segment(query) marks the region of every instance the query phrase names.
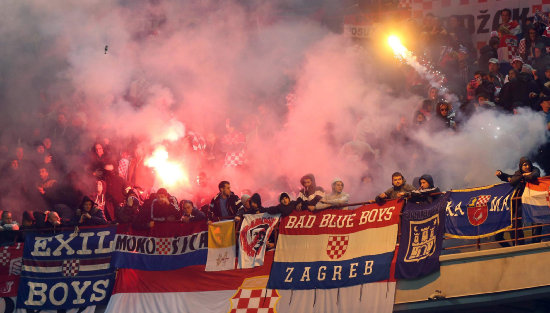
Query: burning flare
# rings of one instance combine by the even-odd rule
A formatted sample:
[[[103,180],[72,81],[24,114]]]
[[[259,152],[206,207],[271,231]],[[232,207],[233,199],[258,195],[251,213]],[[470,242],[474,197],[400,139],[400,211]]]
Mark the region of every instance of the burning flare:
[[[406,47],[402,44],[400,38],[394,35],[392,35],[388,37],[388,43],[393,50],[395,55],[400,58],[404,58],[403,59],[407,58],[407,56],[411,54]]]
[[[169,187],[174,187],[180,184],[187,184],[189,180],[186,174],[182,165],[168,159],[168,153],[164,146],[158,146],[155,150],[152,155],[145,160],[145,165],[154,169],[156,173],[157,178],[162,182],[162,186]]]

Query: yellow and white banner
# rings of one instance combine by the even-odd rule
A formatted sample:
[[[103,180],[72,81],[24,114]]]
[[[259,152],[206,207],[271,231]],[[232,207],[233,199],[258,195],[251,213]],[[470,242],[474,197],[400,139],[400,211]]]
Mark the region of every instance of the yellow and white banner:
[[[235,268],[236,249],[235,226],[234,221],[223,221],[210,224],[208,227],[208,250],[207,261],[205,271],[217,271],[230,270]]]

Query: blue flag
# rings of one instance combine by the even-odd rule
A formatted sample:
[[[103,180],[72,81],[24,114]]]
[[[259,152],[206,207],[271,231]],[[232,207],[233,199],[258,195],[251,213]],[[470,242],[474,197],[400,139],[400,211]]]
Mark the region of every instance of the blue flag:
[[[17,307],[37,310],[68,309],[108,303],[115,280],[114,269],[111,265],[111,258],[116,227],[99,227],[81,228],[78,232],[70,231],[64,231],[54,234],[31,233],[26,235],[23,256],[23,263],[17,301]]]
[[[515,189],[508,183],[500,184],[464,190],[450,191],[451,195],[446,207],[446,231],[450,236],[455,238],[472,239],[487,237],[511,228],[511,221],[512,217],[511,206],[511,199]]]
[[[432,203],[421,204],[411,203],[407,203],[403,210],[401,220],[401,235],[395,275],[397,279],[412,279],[424,276],[439,270],[440,265],[439,260],[445,227],[445,209],[451,193],[446,193]]]

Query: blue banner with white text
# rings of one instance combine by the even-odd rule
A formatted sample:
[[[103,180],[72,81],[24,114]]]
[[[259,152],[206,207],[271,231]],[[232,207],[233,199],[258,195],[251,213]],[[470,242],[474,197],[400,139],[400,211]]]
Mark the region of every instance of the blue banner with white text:
[[[114,284],[115,274],[111,262],[113,243],[116,232],[116,226],[102,227],[82,227],[77,231],[64,231],[54,234],[30,233],[26,235],[23,256],[23,262],[17,300],[17,307],[38,310],[68,309],[108,303]]]
[[[450,191],[450,198],[447,203],[446,208],[446,233],[450,236],[455,238],[472,239],[487,237],[506,230],[511,227],[512,217],[511,203],[514,192],[514,188],[508,183],[494,185],[463,190],[456,190]]]
[[[117,233],[114,243],[114,258],[113,263],[116,268],[125,268],[156,271],[161,270],[173,270],[184,267],[194,265],[205,265],[208,249],[208,237],[207,224],[201,221],[188,223],[172,222],[159,223],[153,228],[146,231],[136,230],[132,229]]]

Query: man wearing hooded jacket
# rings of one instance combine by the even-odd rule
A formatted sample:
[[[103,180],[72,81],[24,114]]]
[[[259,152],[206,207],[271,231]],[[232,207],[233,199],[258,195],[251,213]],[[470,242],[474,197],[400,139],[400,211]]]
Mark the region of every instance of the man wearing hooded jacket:
[[[497,170],[495,174],[499,179],[505,182],[509,182],[513,186],[522,190],[525,186],[526,182],[535,183],[540,175],[540,170],[532,164],[531,160],[526,157],[521,157],[519,163],[519,169],[512,175],[504,173],[501,170]],[[512,214],[516,214],[518,219],[514,219],[514,229],[519,226],[518,220],[521,216],[521,209],[516,212],[518,213],[512,212]],[[495,235],[495,239],[498,241],[504,240],[504,231]],[[533,235],[539,235],[542,231],[542,227],[537,227],[533,229]],[[519,239],[524,237],[523,230],[519,229],[517,231]],[[500,245],[504,247],[510,246],[509,242],[501,242]],[[510,234],[511,239],[515,239],[515,232],[511,231]],[[540,238],[533,238],[533,242],[540,242]],[[524,240],[518,240],[518,244],[524,244]]]
[[[315,210],[317,204],[324,198],[325,194],[324,189],[316,185],[315,178],[313,174],[305,174],[300,180],[300,182],[303,187],[300,191],[297,199],[298,203],[296,207],[299,210],[303,209],[307,209],[311,211]]]

